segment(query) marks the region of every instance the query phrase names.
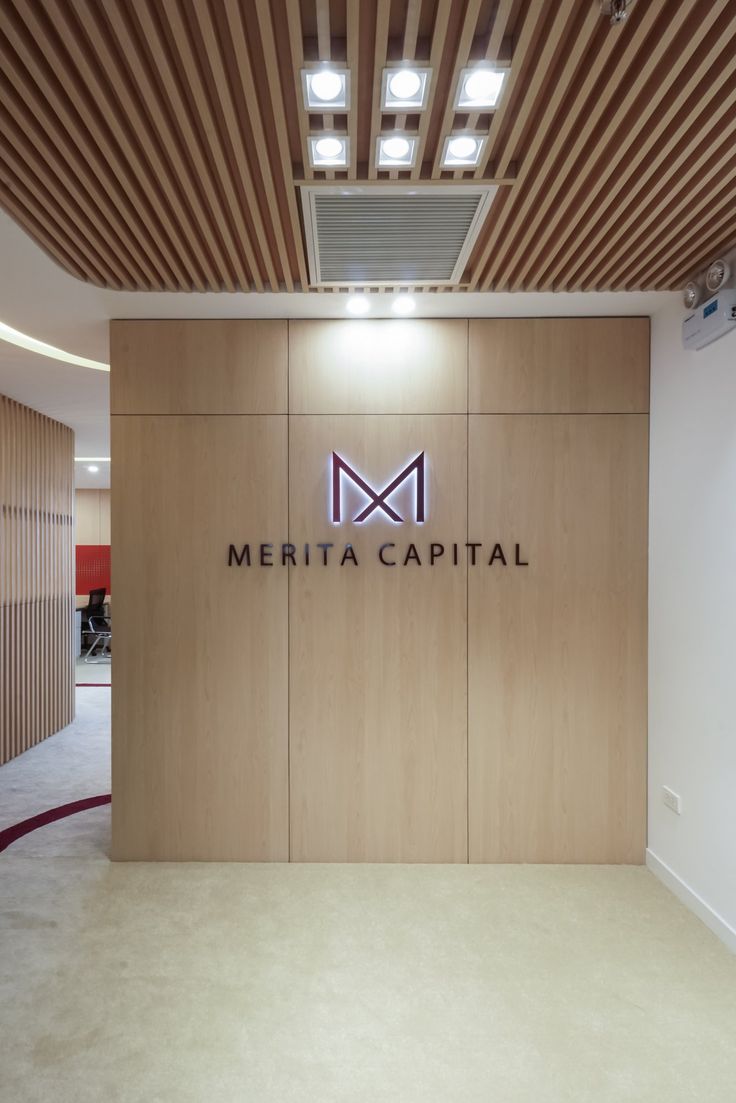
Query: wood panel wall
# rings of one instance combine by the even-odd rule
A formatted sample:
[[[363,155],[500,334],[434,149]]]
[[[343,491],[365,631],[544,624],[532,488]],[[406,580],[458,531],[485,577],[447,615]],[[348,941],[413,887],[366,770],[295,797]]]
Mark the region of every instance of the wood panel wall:
[[[72,634],[73,596],[73,516],[74,436],[71,429],[0,394],[0,631],[0,764],[29,749],[73,720],[74,711],[74,684]]]
[[[116,598],[116,684],[113,689],[113,846],[115,858],[245,860],[642,862],[645,840],[648,319],[534,319],[473,321],[117,322],[112,324],[113,570]],[[376,516],[366,527],[328,522],[327,462],[334,448],[379,487],[422,448],[428,456],[428,517],[424,526],[398,525]],[[524,566],[440,560],[433,566],[384,567],[376,560],[376,546],[388,540],[428,548],[431,541],[502,543],[511,561],[518,541]],[[228,568],[229,543],[282,542],[352,544],[360,565],[342,564],[334,550],[326,565]]]
[[[109,545],[111,521],[110,489],[96,489],[83,488],[75,490],[75,545]]]

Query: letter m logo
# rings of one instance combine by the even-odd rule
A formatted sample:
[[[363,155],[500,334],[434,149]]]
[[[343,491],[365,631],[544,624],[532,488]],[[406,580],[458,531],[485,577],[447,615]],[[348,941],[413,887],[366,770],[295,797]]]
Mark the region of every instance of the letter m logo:
[[[425,452],[421,452],[381,490],[377,491],[337,453],[333,451],[332,456],[332,521],[339,524],[343,521],[342,496],[343,475],[362,491],[369,500],[367,505],[352,519],[357,524],[365,522],[379,508],[395,523],[402,523],[405,519],[387,502],[391,495],[408,479],[413,475],[415,492],[415,523],[425,523]]]

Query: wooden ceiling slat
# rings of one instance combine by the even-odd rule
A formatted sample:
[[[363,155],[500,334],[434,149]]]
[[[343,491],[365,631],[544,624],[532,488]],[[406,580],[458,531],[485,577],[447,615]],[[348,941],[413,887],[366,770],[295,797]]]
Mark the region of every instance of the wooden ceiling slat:
[[[442,117],[440,128],[440,136],[432,166],[431,175],[432,179],[439,179],[442,171],[441,162],[445,137],[451,132],[455,113],[453,104],[460,73],[468,64],[470,50],[477,28],[480,11],[483,0],[468,0],[465,16],[454,59],[448,95]],[[513,0],[502,0],[502,4],[508,7]]]
[[[723,124],[736,109],[736,78],[730,95],[717,94],[701,114],[702,124],[698,129],[699,142],[687,144],[678,156],[673,156],[656,176],[668,187],[664,190],[651,184],[642,194],[647,202],[625,193],[625,205],[615,220],[606,219],[604,223],[610,227],[604,239],[596,233],[590,250],[586,250],[586,257],[596,246],[596,238],[601,244],[601,248],[586,265],[576,258],[577,269],[564,281],[565,285],[579,285],[589,280],[603,286],[618,272],[626,271],[630,267],[632,253],[636,258],[634,264],[639,263],[660,235],[663,217],[669,222],[707,205],[714,181],[732,158],[734,146],[730,135],[719,147],[715,143],[724,132]],[[696,188],[688,174],[688,166],[697,179]],[[646,176],[649,180],[653,174],[647,170]]]
[[[104,259],[100,259],[93,244],[88,241],[80,243],[74,235],[65,233],[53,216],[53,206],[49,197],[36,187],[32,178],[26,173],[22,182],[15,174],[10,163],[12,155],[0,166],[0,181],[15,197],[17,203],[30,212],[37,224],[44,228],[48,241],[74,259],[75,263],[84,270],[91,272],[91,282],[102,285],[108,282],[113,286],[120,287],[121,283],[116,273]]]
[[[600,37],[600,14],[590,5],[576,40],[576,51],[570,50],[565,54],[563,67],[546,101],[546,106],[538,124],[534,127],[529,147],[525,152],[512,194],[496,196],[487,227],[477,258],[474,262],[469,283],[470,290],[485,289],[490,285],[490,277],[486,273],[487,265],[496,252],[505,234],[508,241],[512,236],[509,230],[522,204],[543,182],[563,141],[560,121],[566,97],[581,59],[592,53],[594,40]],[[595,78],[590,68],[575,98],[570,114],[581,108]],[[616,39],[609,36],[604,42],[599,52],[601,65],[614,48]],[[523,216],[518,218],[518,224],[523,225]]]
[[[523,71],[528,56],[536,46],[539,35],[539,23],[544,20],[549,5],[543,0],[529,0],[524,13],[522,26],[514,45],[512,67],[506,82],[504,94],[498,107],[493,114],[486,147],[474,175],[476,179],[482,179],[486,174],[496,139],[506,119],[510,115],[515,99],[523,97],[523,89],[520,83],[520,76]],[[519,97],[514,96],[519,85]]]
[[[25,178],[24,165],[30,172],[27,178],[45,182],[42,186],[66,217],[60,220],[60,225],[87,225],[95,241],[117,240],[112,228],[103,221],[96,206],[75,183],[73,175],[69,173],[63,161],[53,156],[46,149],[46,161],[39,151],[39,132],[34,118],[28,113],[22,114],[22,106],[0,80],[3,101],[0,110],[3,131],[8,143],[5,148],[5,157],[13,163],[18,180]],[[128,281],[145,280],[145,276],[135,266],[123,263],[122,258],[126,251],[121,242],[119,256]],[[84,235],[79,235],[78,240],[84,241]]]
[[[377,0],[373,59],[372,98],[369,146],[368,179],[375,180],[378,172],[376,160],[376,142],[381,130],[381,86],[379,76],[387,60],[389,22],[391,4],[390,0]]]
[[[625,24],[613,28],[591,0],[345,0],[6,0],[0,7],[0,182],[0,203],[50,254],[76,276],[114,287],[183,290],[289,290],[309,287],[298,191],[301,182],[456,184],[464,180],[503,181],[462,278],[451,290],[598,288],[663,285],[709,260],[730,229],[729,190],[734,184],[736,119],[736,6],[733,0],[638,0]],[[511,75],[497,112],[456,114],[452,105],[460,69],[475,61],[505,59],[512,54]],[[428,110],[384,116],[379,105],[382,69],[401,60],[427,62],[433,67]],[[346,64],[351,72],[351,106],[345,113],[308,114],[303,105],[300,72],[306,58]],[[313,171],[309,165],[307,136],[344,123],[351,141],[351,163],[345,170]],[[419,150],[413,171],[379,170],[375,163],[375,140],[383,128],[416,129]],[[478,170],[442,170],[441,153],[446,135],[457,129],[486,130],[488,141]]]
[[[194,286],[203,291],[213,276],[200,271],[195,252],[189,246],[188,241],[171,219],[168,206],[159,195],[158,190],[146,187],[147,167],[145,157],[128,135],[128,126],[116,126],[116,137],[122,152],[115,163],[120,179],[124,181],[138,211],[146,213],[147,217],[141,219],[143,226],[141,244],[145,247],[147,229],[154,239],[160,254],[174,276],[170,285],[184,290]],[[76,0],[64,5],[55,0],[50,10],[58,27],[66,20],[65,44],[98,105],[111,115],[115,113],[119,102],[125,105],[131,127],[135,126],[138,139],[146,144],[145,118],[124,84],[119,84],[116,96],[110,77],[117,66],[102,34],[98,33],[90,7]],[[89,33],[85,40],[73,29],[72,18],[76,18],[77,26],[86,27]],[[148,148],[149,163],[157,165],[156,150]]]
[[[158,30],[145,3],[131,3],[128,9],[121,9],[115,4],[109,5],[105,10],[150,115],[148,120],[140,120],[138,134],[159,175],[161,198],[172,207],[172,212],[198,253],[200,262],[212,283],[212,289],[235,290],[236,281],[229,266],[219,232],[218,221],[205,195],[206,167],[194,135],[189,131],[186,110]],[[163,86],[166,97],[161,96],[146,59],[139,48],[127,18],[135,19],[157,60],[157,75]],[[169,122],[168,109],[179,115],[182,139],[188,146],[186,155]],[[114,91],[122,97],[126,95],[124,82],[113,78],[120,76],[117,68],[112,68]]]
[[[706,228],[701,226],[683,243],[677,264],[672,265],[658,277],[658,282],[652,285],[654,290],[681,289],[687,281],[733,245],[736,240],[736,219],[732,214],[717,224]]]
[[[39,64],[39,55],[29,48],[9,18],[3,22],[3,30],[22,67],[7,59],[6,74],[26,101],[34,107],[37,117],[44,117],[44,103],[52,102],[55,109],[50,120],[51,126],[55,116],[63,139],[64,132],[68,135],[67,142],[81,151],[85,162],[110,195],[119,194],[119,184],[109,167],[107,158],[112,157],[112,150],[107,143],[101,150],[96,146],[85,126],[94,127],[91,111],[79,95],[76,104],[72,104],[64,89],[61,96],[51,80],[50,72]],[[134,240],[128,236],[127,240],[146,283],[156,286],[160,278],[150,258],[140,249],[136,249]],[[18,14],[21,18],[27,16],[31,22],[32,32],[41,35],[33,8],[24,7]],[[133,218],[133,211],[123,192],[115,208],[124,208],[128,204],[127,218]],[[120,231],[125,234],[126,217],[121,209]],[[75,111],[81,105],[83,125]],[[113,270],[115,266],[114,257],[109,257]],[[57,61],[54,54],[51,61]]]
[[[600,160],[604,162],[598,185],[604,188],[615,175],[619,190],[628,195],[629,189],[642,189],[652,174],[661,166],[666,170],[677,141],[693,127],[693,120],[701,114],[709,77],[720,58],[722,76],[727,77],[736,72],[736,55],[733,50],[734,28],[727,19],[713,25],[712,44],[696,65],[694,56],[685,81],[677,80],[671,90],[662,81],[662,95],[660,100],[649,99],[648,116],[634,106],[632,110],[637,116],[637,128],[621,134],[628,114],[623,103],[618,112],[623,116],[618,127],[615,117],[611,120],[610,141],[617,134],[617,155],[623,167],[619,169],[616,159],[605,157],[609,139],[606,134],[599,140]],[[539,280],[557,286],[567,286],[560,274],[580,244],[579,230],[583,218],[593,205],[594,196],[586,195],[575,212],[575,221],[565,246]],[[721,94],[720,80],[715,98],[715,107]],[[729,0],[720,0],[720,11],[723,12]],[[668,139],[655,153],[660,138]],[[718,15],[719,3],[714,3],[713,12]],[[604,232],[600,227],[598,242]]]
[[[418,144],[416,161],[411,173],[411,180],[418,180],[422,177],[424,161],[431,159],[431,150],[427,149],[428,135],[435,111],[438,88],[440,81],[440,69],[445,48],[452,7],[452,0],[437,0],[429,57],[429,65],[432,70],[433,78],[430,84],[427,106],[421,115],[417,132]],[[472,4],[470,18],[472,19]]]
[[[48,234],[45,227],[40,225],[29,210],[24,207],[13,190],[4,181],[2,164],[0,164],[0,205],[21,225],[30,227],[34,237],[41,243],[40,248],[65,270],[69,272],[77,278],[83,281],[89,281],[89,269],[87,264],[80,264],[64,250],[58,247],[52,234]],[[119,287],[118,283],[113,285],[115,287]]]
[[[256,199],[256,186],[238,117],[238,113],[231,89],[231,75],[227,71],[209,5],[200,0],[193,7],[202,36],[225,124],[227,137],[234,155],[240,181],[233,179],[233,186],[237,192],[239,183],[247,195],[254,197],[251,207],[261,256],[266,266],[272,290],[276,291],[287,279],[289,264],[279,218],[274,188],[264,186],[264,176],[270,180],[265,132],[257,121],[253,134],[255,142],[250,154],[260,169],[261,186],[264,191],[264,209],[272,211],[271,225],[275,238],[282,276],[281,281],[277,274],[262,212]],[[255,87],[251,83],[253,115],[259,120]],[[243,80],[243,74],[239,71],[238,78]]]
[[[631,107],[637,100],[655,66],[659,64],[676,35],[688,20],[690,13],[686,5],[679,8],[663,27],[661,19],[661,7],[655,4],[647,8],[634,9],[632,20],[641,12],[638,36],[631,35],[622,41],[624,47],[618,60],[621,84],[610,81],[587,107],[584,117],[576,127],[572,147],[566,151],[564,171],[560,171],[540,199],[528,228],[519,258],[509,259],[497,273],[498,282],[503,286],[513,278],[522,287],[532,280],[532,276],[549,252],[551,236],[567,213],[574,219],[573,201],[586,202],[579,186],[581,162],[595,167],[590,176],[589,194],[600,189],[600,174],[605,171],[605,162],[610,157],[611,143],[615,135],[621,140],[618,131],[626,117],[628,132],[638,132],[642,125],[642,117],[633,113]],[[645,48],[647,53],[648,67],[636,67],[636,55]],[[592,140],[595,144],[589,154],[586,147]],[[624,33],[631,28],[624,26]]]
[[[300,223],[294,188],[290,185],[292,170],[287,124],[279,79],[279,69],[269,0],[254,0],[260,33],[260,44],[265,59],[270,103],[274,115],[275,131],[272,137],[277,151],[286,193],[286,201],[293,243],[296,255],[299,281],[302,290],[306,290],[309,284]],[[236,55],[240,56],[247,48],[241,14],[238,0],[225,0],[226,12],[231,28],[236,28]]]
[[[160,6],[168,29],[176,46],[179,77],[186,87],[193,102],[194,116],[190,115],[191,127],[199,136],[212,179],[212,198],[220,214],[222,233],[240,284],[248,286],[251,282],[257,291],[263,291],[264,285],[250,230],[243,215],[228,157],[228,153],[212,101],[205,84],[189,34],[181,0],[155,0]],[[277,290],[278,282],[259,230],[261,220],[256,205],[252,204],[251,213],[271,288]]]
[[[733,210],[736,179],[736,153],[732,147],[728,167],[721,170],[718,185],[706,190],[698,204],[686,203],[684,216],[669,219],[662,225],[661,232],[648,248],[646,254],[647,259],[643,263],[640,254],[638,261],[627,265],[622,273],[621,279],[628,285],[637,286],[645,279],[658,280],[675,263],[682,249],[693,236],[703,236],[710,227],[724,221]]]

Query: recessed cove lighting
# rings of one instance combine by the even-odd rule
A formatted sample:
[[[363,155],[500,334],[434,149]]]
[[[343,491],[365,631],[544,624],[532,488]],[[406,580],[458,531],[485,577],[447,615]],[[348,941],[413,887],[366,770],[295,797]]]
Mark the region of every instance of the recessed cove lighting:
[[[99,472],[99,467],[96,465],[88,465],[87,467],[87,471],[91,473],[95,473]]]
[[[349,71],[344,69],[323,68],[314,70],[302,70],[302,82],[304,105],[307,110],[329,112],[336,110],[346,110],[349,106]]]
[[[74,354],[45,343],[10,327],[0,322],[0,339],[12,344],[43,356],[90,369],[109,372],[110,368],[109,364],[78,356]]]
[[[348,312],[356,316],[366,315],[370,309],[370,303],[368,297],[364,295],[356,295],[349,296],[346,304],[346,308]]]
[[[377,138],[377,166],[385,168],[394,167],[405,168],[412,167],[416,158],[417,138],[403,135],[388,135]]]
[[[387,111],[418,112],[423,110],[427,104],[429,81],[432,70],[405,66],[383,70],[381,102],[382,110]]]
[[[329,136],[309,136],[309,150],[311,166],[316,168],[347,167],[349,162],[349,139],[345,136],[327,135]]]
[[[499,101],[508,70],[486,66],[478,66],[462,70],[459,81],[455,104],[455,108],[466,108],[475,110],[486,108],[495,108]]]
[[[442,157],[442,166],[447,168],[462,167],[473,167],[478,165],[486,138],[469,135],[450,136],[445,140]]]
[[[393,302],[392,307],[393,313],[400,315],[407,315],[412,313],[415,309],[415,300],[409,295],[405,293],[397,295]]]
[[[75,462],[92,463],[99,463],[103,462],[106,463],[110,462],[110,457],[80,457],[74,456]]]

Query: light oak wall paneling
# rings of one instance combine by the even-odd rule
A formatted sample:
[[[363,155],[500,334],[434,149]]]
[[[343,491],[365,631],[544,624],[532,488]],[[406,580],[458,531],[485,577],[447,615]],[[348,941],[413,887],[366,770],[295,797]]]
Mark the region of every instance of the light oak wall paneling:
[[[113,691],[113,858],[121,860],[288,860],[287,700],[287,571],[279,569],[231,569],[227,565],[229,543],[277,539],[287,530],[287,418],[279,416],[176,416],[112,417],[113,589],[115,596],[115,680]],[[219,383],[202,368],[216,392]]]
[[[270,414],[287,413],[287,322],[278,320],[229,320],[189,320],[111,321],[111,361],[116,366],[111,375],[111,414]]]
[[[649,318],[518,318],[471,320],[469,326],[469,407],[471,413],[643,413],[649,410]]]
[[[110,489],[88,489],[80,488],[75,491],[75,543],[81,545],[110,545]]]
[[[398,861],[463,862],[467,860],[466,570],[464,564],[452,566],[451,543],[466,541],[466,416],[291,416],[290,421],[290,535],[294,542],[311,544],[311,566],[304,566],[301,546],[297,566],[290,568],[290,716],[291,858],[297,861]],[[337,527],[328,520],[327,465],[333,449],[380,490],[422,449],[428,457],[428,519],[424,525],[397,525],[377,514],[360,526],[349,521],[368,500],[345,481],[347,520]],[[381,566],[376,551],[383,542],[394,542],[399,563],[413,540],[424,565]],[[411,508],[412,479],[390,499],[404,517]],[[352,542],[360,565],[339,564],[344,542]],[[445,544],[445,555],[432,567],[427,564],[430,541]],[[326,568],[315,543],[334,542]]]
[[[72,629],[73,591],[73,498],[74,434],[68,427],[6,397],[0,396],[0,705],[0,763],[13,758],[68,724],[74,716]]]
[[[463,413],[467,412],[467,348],[468,324],[466,320],[356,320],[330,321],[290,321],[289,326],[289,408],[291,414]]]
[[[645,845],[647,685],[647,416],[474,416],[470,417],[469,462],[469,531],[521,542],[527,569],[477,568],[469,574],[469,794],[470,860],[478,862],[556,862],[641,863]]]

